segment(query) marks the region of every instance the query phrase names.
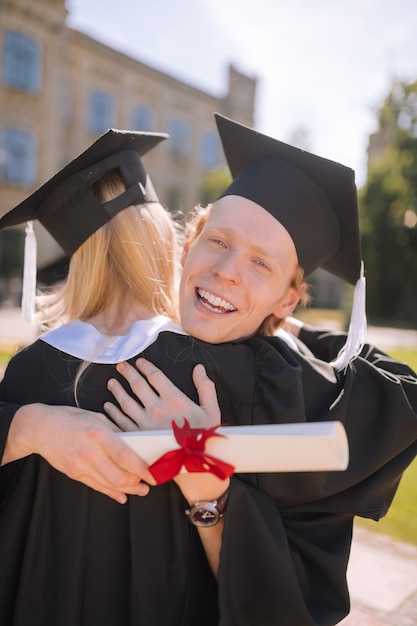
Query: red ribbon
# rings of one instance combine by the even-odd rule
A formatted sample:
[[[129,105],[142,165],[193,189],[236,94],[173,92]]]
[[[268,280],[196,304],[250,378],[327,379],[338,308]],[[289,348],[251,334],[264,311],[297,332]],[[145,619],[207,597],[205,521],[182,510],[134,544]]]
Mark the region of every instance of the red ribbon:
[[[191,428],[187,420],[184,417],[184,425],[180,428],[173,420],[172,424],[175,437],[181,448],[167,452],[163,455],[152,464],[149,469],[158,484],[166,482],[174,478],[180,471],[183,466],[190,472],[209,472],[223,480],[233,474],[235,467],[204,452],[206,441],[208,438],[213,436],[224,437],[225,436],[215,432],[219,425],[207,429],[201,428]]]

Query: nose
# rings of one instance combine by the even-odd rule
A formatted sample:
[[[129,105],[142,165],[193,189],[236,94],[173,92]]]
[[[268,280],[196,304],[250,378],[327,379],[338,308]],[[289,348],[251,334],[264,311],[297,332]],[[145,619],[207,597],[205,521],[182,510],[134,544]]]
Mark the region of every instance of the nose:
[[[222,280],[236,284],[240,282],[241,278],[241,260],[237,252],[230,251],[225,255],[222,258],[212,266],[212,273],[217,276]]]

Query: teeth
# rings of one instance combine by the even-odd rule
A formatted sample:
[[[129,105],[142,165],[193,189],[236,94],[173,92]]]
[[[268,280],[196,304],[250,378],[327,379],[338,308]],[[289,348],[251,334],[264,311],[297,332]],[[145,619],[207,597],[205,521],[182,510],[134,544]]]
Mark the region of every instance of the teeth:
[[[235,311],[236,309],[231,303],[207,291],[202,289],[198,289],[198,295],[204,300],[204,304],[207,306],[209,304],[213,306],[207,307],[217,312],[228,311]]]

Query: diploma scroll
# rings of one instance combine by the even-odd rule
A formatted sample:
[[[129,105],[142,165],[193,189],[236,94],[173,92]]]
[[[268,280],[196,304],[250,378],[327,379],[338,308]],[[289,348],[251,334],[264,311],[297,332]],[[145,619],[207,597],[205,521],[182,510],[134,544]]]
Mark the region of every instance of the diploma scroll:
[[[343,425],[339,422],[319,422],[270,425],[230,426],[220,426],[215,432],[223,437],[214,436],[207,439],[204,451],[209,455],[234,466],[236,473],[261,472],[299,472],[345,470],[348,465],[349,456],[347,436]],[[148,431],[118,433],[124,442],[145,460],[150,465],[167,452],[180,448],[172,430]]]

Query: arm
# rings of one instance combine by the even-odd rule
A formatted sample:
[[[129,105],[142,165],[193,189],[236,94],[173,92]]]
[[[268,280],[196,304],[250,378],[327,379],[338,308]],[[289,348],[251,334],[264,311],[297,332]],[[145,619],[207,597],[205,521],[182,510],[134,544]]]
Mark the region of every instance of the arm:
[[[301,342],[301,347],[306,346],[316,358],[329,362],[336,358],[339,352],[345,343],[346,337],[346,333],[341,331],[331,330],[311,325],[303,322],[293,317],[289,317],[285,319],[284,329],[291,334],[295,340]],[[373,345],[366,343],[363,348],[360,357],[376,365],[380,366],[389,362],[388,369],[396,362],[384,352]]]
[[[237,624],[243,626],[281,624],[302,624],[306,626],[329,626],[337,623],[349,613],[349,597],[346,578],[346,571],[350,549],[353,518],[348,515],[337,515],[301,508],[283,508],[267,494],[234,477],[225,523],[219,574],[219,598],[222,618],[220,625]]]
[[[104,407],[113,420],[124,430],[171,428],[172,421],[182,422],[185,416],[192,427],[200,427],[207,428],[220,423],[220,413],[214,384],[207,376],[203,366],[197,365],[193,372],[193,380],[198,392],[200,407],[174,386],[165,375],[151,363],[142,358],[136,361],[138,370],[127,363],[122,363],[117,366],[118,371],[125,376],[132,390],[144,406],[143,408],[128,394],[116,379],[111,379],[108,384],[109,389],[113,392],[123,411],[130,414],[131,419],[111,403],[106,403]],[[229,478],[223,481],[209,473],[178,474],[175,480],[189,506],[200,500],[215,500],[226,491],[230,483]],[[209,563],[213,573],[217,575],[224,522],[223,518],[215,526],[197,529]]]
[[[89,410],[76,408],[72,388],[72,384],[79,365],[78,360],[63,356],[59,357],[40,340],[13,356],[10,361],[0,385],[0,464],[9,466],[2,476],[11,476],[18,471],[27,455],[40,455],[54,468],[67,476],[109,496],[122,503],[127,501],[127,494],[145,495],[149,488],[140,480],[154,482],[144,463],[117,435],[118,427],[99,411],[102,403],[93,399],[104,397],[100,389],[100,377],[95,377],[90,387],[85,387],[91,400]],[[102,377],[104,391],[106,378]]]
[[[349,602],[345,575],[351,539],[352,516],[322,514],[280,508],[276,499],[235,476],[231,480],[230,498],[224,516],[217,526],[199,530],[200,538],[213,572],[218,576],[221,617],[220,624],[258,625],[263,626],[274,623],[279,615],[283,623],[301,623],[305,626],[334,624],[348,613]],[[141,374],[130,366],[122,367],[131,386],[142,391],[141,402],[145,397],[151,408],[168,414],[175,394],[176,415],[193,415],[193,403],[160,374],[152,379],[152,385],[157,394],[141,378]],[[221,482],[209,474],[180,474],[175,480],[188,503],[203,499],[215,499],[225,490],[228,481]],[[137,366],[149,380],[156,371],[150,363],[140,360]],[[124,397],[125,392],[116,386],[116,398],[122,406],[132,408],[132,403]],[[146,408],[135,407],[136,420],[146,427]],[[115,421],[126,419],[117,407],[105,404]],[[201,404],[208,404],[208,399],[199,392]]]
[[[293,317],[288,317],[285,321],[283,328],[293,336],[296,342],[302,351],[305,346],[314,357],[330,363],[336,357],[343,346],[346,340],[346,333],[339,331],[330,330],[305,323],[298,319]]]
[[[4,465],[23,458],[31,454],[39,454],[55,468],[69,477],[109,496],[121,503],[127,502],[127,494],[146,495],[150,487],[140,480],[155,484],[145,463],[116,436],[117,427],[111,424],[104,415],[71,407],[54,407],[37,403],[21,406],[16,412],[11,422],[1,464]]]

